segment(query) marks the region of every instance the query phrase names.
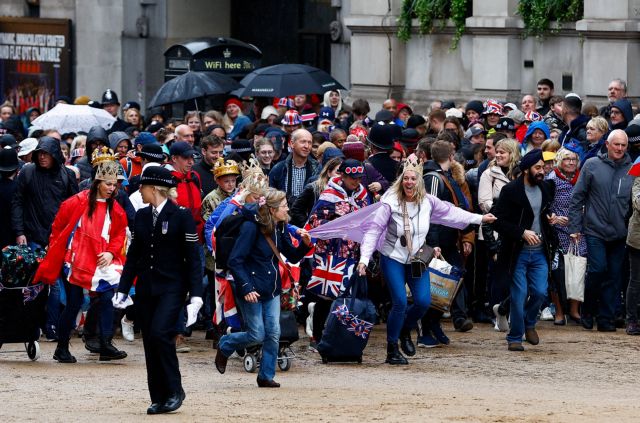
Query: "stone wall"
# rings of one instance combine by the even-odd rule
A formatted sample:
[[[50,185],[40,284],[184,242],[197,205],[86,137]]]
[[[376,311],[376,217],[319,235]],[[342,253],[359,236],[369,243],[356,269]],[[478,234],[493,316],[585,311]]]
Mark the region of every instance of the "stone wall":
[[[584,0],[584,19],[573,24],[565,24],[558,34],[540,40],[533,38],[522,39],[523,21],[516,15],[518,0],[473,0],[473,15],[466,20],[466,31],[455,51],[449,49],[454,30],[450,21],[443,29],[425,37],[417,33],[417,21],[414,21],[412,38],[405,44],[396,37],[400,0],[391,1],[391,8],[386,0],[350,1],[350,14],[343,16],[344,25],[350,30],[351,98],[365,97],[376,106],[389,96],[409,101],[423,111],[433,99],[451,99],[461,103],[473,98],[494,98],[519,102],[523,94],[535,93],[537,80],[546,77],[554,81],[557,95],[577,91],[585,100],[599,104],[606,102],[606,89],[610,79],[619,78],[627,80],[631,97],[640,95],[640,32],[640,0]]]

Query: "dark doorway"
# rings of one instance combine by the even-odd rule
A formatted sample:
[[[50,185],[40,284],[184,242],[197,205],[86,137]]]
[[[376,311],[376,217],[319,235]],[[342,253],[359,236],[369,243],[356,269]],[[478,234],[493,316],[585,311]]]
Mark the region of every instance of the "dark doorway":
[[[281,0],[268,2],[260,0],[236,0],[231,3],[231,37],[253,44],[261,50],[263,54],[262,66],[268,66],[281,63],[301,63],[306,64],[330,71],[330,44],[329,23],[336,18],[336,11],[331,6],[331,0]]]

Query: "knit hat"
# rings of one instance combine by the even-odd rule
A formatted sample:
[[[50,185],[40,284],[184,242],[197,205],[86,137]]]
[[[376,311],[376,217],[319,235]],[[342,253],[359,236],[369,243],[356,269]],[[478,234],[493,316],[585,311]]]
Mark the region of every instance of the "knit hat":
[[[345,159],[341,164],[338,169],[342,174],[355,178],[362,178],[364,175],[364,165],[360,161],[353,159]]]
[[[465,109],[465,113],[470,110],[474,111],[480,115],[482,115],[482,114],[484,110],[483,104],[481,101],[477,100],[472,100],[467,103]]]
[[[543,155],[541,149],[533,149],[523,156],[519,164],[519,168],[523,171],[528,169],[539,162],[539,161],[543,160]]]
[[[240,108],[241,110],[242,108],[242,103],[239,99],[235,98],[231,98],[227,100],[224,105],[224,109],[226,110],[229,105],[234,104]]]
[[[364,161],[365,157],[365,147],[363,143],[359,141],[355,141],[351,142],[348,141],[343,144],[342,151],[347,159],[348,158],[355,159],[360,161]]]

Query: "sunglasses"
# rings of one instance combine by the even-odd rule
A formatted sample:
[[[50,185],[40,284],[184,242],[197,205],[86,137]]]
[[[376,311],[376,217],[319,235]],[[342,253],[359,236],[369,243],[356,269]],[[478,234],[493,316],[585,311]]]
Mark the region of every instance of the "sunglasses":
[[[356,167],[348,167],[343,170],[343,173],[348,174],[346,175],[353,174],[359,174],[364,173],[364,169],[363,166],[358,166]]]

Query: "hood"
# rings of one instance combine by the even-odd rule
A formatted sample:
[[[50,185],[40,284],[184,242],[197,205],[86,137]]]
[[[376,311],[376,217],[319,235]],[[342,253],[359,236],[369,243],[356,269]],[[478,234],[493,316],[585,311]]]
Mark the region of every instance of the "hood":
[[[101,140],[107,144],[105,145],[109,145],[109,141],[107,133],[105,129],[100,126],[94,126],[88,131],[86,142],[85,153],[88,158],[91,158],[93,151],[91,147],[91,143],[97,140]]]
[[[545,122],[541,121],[535,121],[537,122],[532,122],[529,126],[525,135],[524,142],[522,143],[527,143],[530,137],[536,129],[538,129],[542,130],[545,134],[546,139],[550,139],[550,131],[548,126]]]
[[[258,220],[258,211],[259,207],[257,203],[245,203],[243,207],[239,208],[240,213],[247,219],[254,222]]]
[[[622,111],[625,121],[627,124],[633,120],[633,113],[632,106],[629,100],[627,99],[621,99],[616,101],[610,106],[616,108]]]
[[[581,127],[585,127],[591,118],[583,114],[580,114],[579,116],[570,122],[569,126],[572,131],[573,131]]]
[[[632,163],[631,156],[626,152],[621,161],[615,162],[608,157],[608,153],[606,150],[602,151],[602,150],[597,153],[597,157],[601,159],[605,163],[614,168],[626,166]]]
[[[41,151],[47,152],[52,155],[58,166],[64,165],[64,158],[60,146],[60,141],[54,138],[46,136],[41,137],[37,147],[34,151],[35,158],[34,162],[39,168],[37,157],[37,153]]]
[[[463,186],[466,182],[465,174],[465,170],[463,165],[456,161],[452,161],[450,171],[451,169],[451,175],[456,182],[457,182],[459,186]]]

